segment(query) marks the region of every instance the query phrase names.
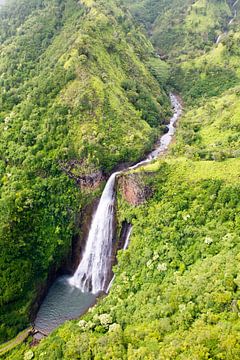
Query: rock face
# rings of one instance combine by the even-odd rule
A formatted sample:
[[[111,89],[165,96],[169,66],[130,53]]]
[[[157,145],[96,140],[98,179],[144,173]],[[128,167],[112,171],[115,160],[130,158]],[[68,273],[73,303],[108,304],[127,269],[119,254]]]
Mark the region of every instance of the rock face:
[[[145,185],[142,179],[142,175],[140,174],[122,174],[118,179],[117,181],[118,189],[122,194],[125,200],[132,205],[137,206],[143,203],[151,196],[152,192],[151,188]]]
[[[92,219],[92,215],[95,211],[97,207],[99,200],[100,199],[96,198],[83,208],[81,212],[78,216],[76,223],[76,228],[82,230],[74,236],[72,240],[72,245],[61,264],[57,264],[53,265],[49,272],[48,277],[45,282],[39,284],[38,288],[37,286],[36,296],[30,307],[30,321],[33,322],[40,307],[50,288],[54,282],[59,276],[66,275],[72,275],[78,266],[81,260],[89,231]]]
[[[100,171],[96,171],[92,173],[88,174],[81,174],[81,168],[82,164],[81,161],[76,160],[72,160],[65,163],[59,163],[60,166],[63,171],[71,178],[75,180],[78,185],[83,189],[93,189],[97,188],[104,179],[103,173]]]
[[[97,198],[83,208],[80,214],[77,224],[77,228],[81,231],[73,237],[72,245],[69,256],[68,256],[67,260],[63,266],[63,273],[68,273],[72,275],[76,270],[81,260],[88,236],[92,220],[93,215],[95,212],[99,202],[99,198]]]
[[[119,225],[121,225],[120,227],[121,231],[120,229],[119,239],[117,243],[117,251],[123,249],[125,244],[126,240],[129,230],[130,229],[132,225],[125,220]]]
[[[84,176],[79,179],[79,181],[81,188],[89,188],[94,189],[98,187],[103,180],[104,178],[102,172],[98,171],[98,172]]]

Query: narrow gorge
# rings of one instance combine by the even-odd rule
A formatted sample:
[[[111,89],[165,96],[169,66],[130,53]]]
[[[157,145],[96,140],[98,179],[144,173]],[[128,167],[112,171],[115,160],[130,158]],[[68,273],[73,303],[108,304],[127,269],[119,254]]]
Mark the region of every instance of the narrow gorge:
[[[240,0],[0,0],[0,301],[0,358],[4,360],[220,360],[240,360],[240,355],[240,107]]]
[[[98,205],[93,215],[91,224],[84,251],[79,265],[75,273],[72,277],[62,277],[56,280],[42,304],[34,322],[34,326],[35,330],[43,334],[47,334],[66,320],[75,318],[84,313],[88,308],[94,304],[99,295],[109,292],[112,281],[112,271],[111,267],[116,254],[115,204],[116,177],[128,171],[132,171],[153,161],[166,152],[173,138],[176,128],[176,124],[180,117],[182,112],[182,108],[181,101],[178,96],[170,93],[170,98],[173,110],[173,114],[167,126],[167,132],[159,139],[154,150],[143,160],[121,171],[116,172],[111,175],[106,184]],[[129,243],[131,227],[126,235],[123,248],[126,249]]]

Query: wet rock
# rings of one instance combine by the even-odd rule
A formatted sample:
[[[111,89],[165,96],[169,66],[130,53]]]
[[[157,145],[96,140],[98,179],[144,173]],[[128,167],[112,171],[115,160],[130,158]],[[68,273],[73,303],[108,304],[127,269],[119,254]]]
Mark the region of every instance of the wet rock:
[[[99,198],[97,198],[83,208],[78,219],[76,226],[81,231],[75,235],[72,242],[72,246],[70,255],[68,258],[68,264],[65,264],[64,268],[64,272],[73,275],[77,268],[82,258],[83,253],[86,243],[90,228],[92,220],[93,215],[97,208],[99,202]]]
[[[120,228],[120,234],[119,239],[117,243],[117,251],[123,249],[129,232],[132,226],[132,225],[125,220],[125,221],[122,222]]]
[[[73,236],[71,248],[62,261],[60,265],[54,264],[49,271],[47,279],[39,284],[36,291],[36,296],[32,303],[30,307],[30,312],[29,317],[31,322],[33,323],[36,317],[36,315],[40,307],[50,288],[58,277],[64,275],[73,275],[79,264],[80,263],[87,238],[92,219],[92,215],[97,207],[99,200],[100,199],[96,198],[83,208],[81,212],[78,216],[76,220],[76,228],[81,230]]]

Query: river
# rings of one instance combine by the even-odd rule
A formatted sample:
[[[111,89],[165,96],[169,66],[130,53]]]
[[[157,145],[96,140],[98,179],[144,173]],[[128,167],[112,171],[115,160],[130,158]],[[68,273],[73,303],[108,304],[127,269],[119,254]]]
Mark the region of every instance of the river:
[[[75,273],[72,277],[61,277],[57,279],[50,289],[37,314],[34,324],[35,329],[44,334],[48,334],[54,329],[67,320],[77,318],[85,312],[96,302],[96,299],[101,292],[108,293],[114,280],[114,276],[111,280],[112,269],[111,271],[113,251],[114,238],[115,190],[116,177],[123,172],[134,169],[147,164],[165,154],[172,140],[176,130],[176,123],[182,112],[181,102],[176,95],[170,93],[170,98],[173,110],[173,114],[167,127],[168,129],[167,133],[161,136],[155,148],[145,159],[130,167],[121,171],[113,173],[107,181],[97,208],[93,215],[89,233],[81,261]],[[124,245],[124,250],[128,247],[132,228],[128,233]]]

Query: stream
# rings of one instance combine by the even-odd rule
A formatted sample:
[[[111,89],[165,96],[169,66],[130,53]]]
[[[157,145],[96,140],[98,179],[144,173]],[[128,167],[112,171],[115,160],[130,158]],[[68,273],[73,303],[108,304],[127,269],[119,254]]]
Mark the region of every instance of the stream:
[[[167,126],[168,132],[161,137],[156,145],[156,147],[145,159],[130,167],[121,171],[113,173],[107,181],[97,208],[93,216],[84,252],[79,265],[75,273],[72,277],[66,276],[61,277],[56,280],[50,289],[37,314],[34,324],[35,330],[41,334],[47,335],[66,320],[77,318],[87,311],[90,307],[94,305],[99,294],[104,293],[108,293],[114,280],[112,276],[112,259],[114,255],[113,251],[115,240],[115,233],[114,229],[115,219],[115,192],[116,176],[127,170],[132,170],[149,163],[160,156],[165,154],[172,140],[176,130],[176,123],[182,112],[182,106],[177,96],[170,93],[170,99],[174,113]],[[132,226],[127,233],[123,248],[126,249],[129,244]]]
[[[236,18],[237,16],[237,11],[235,7],[236,7],[239,1],[240,0],[236,0],[234,4],[232,6],[233,12],[233,16],[228,23],[228,26],[232,25],[232,24]],[[226,36],[228,33],[228,31],[226,31],[224,32],[217,37],[216,42],[217,46],[220,43],[224,36]]]

